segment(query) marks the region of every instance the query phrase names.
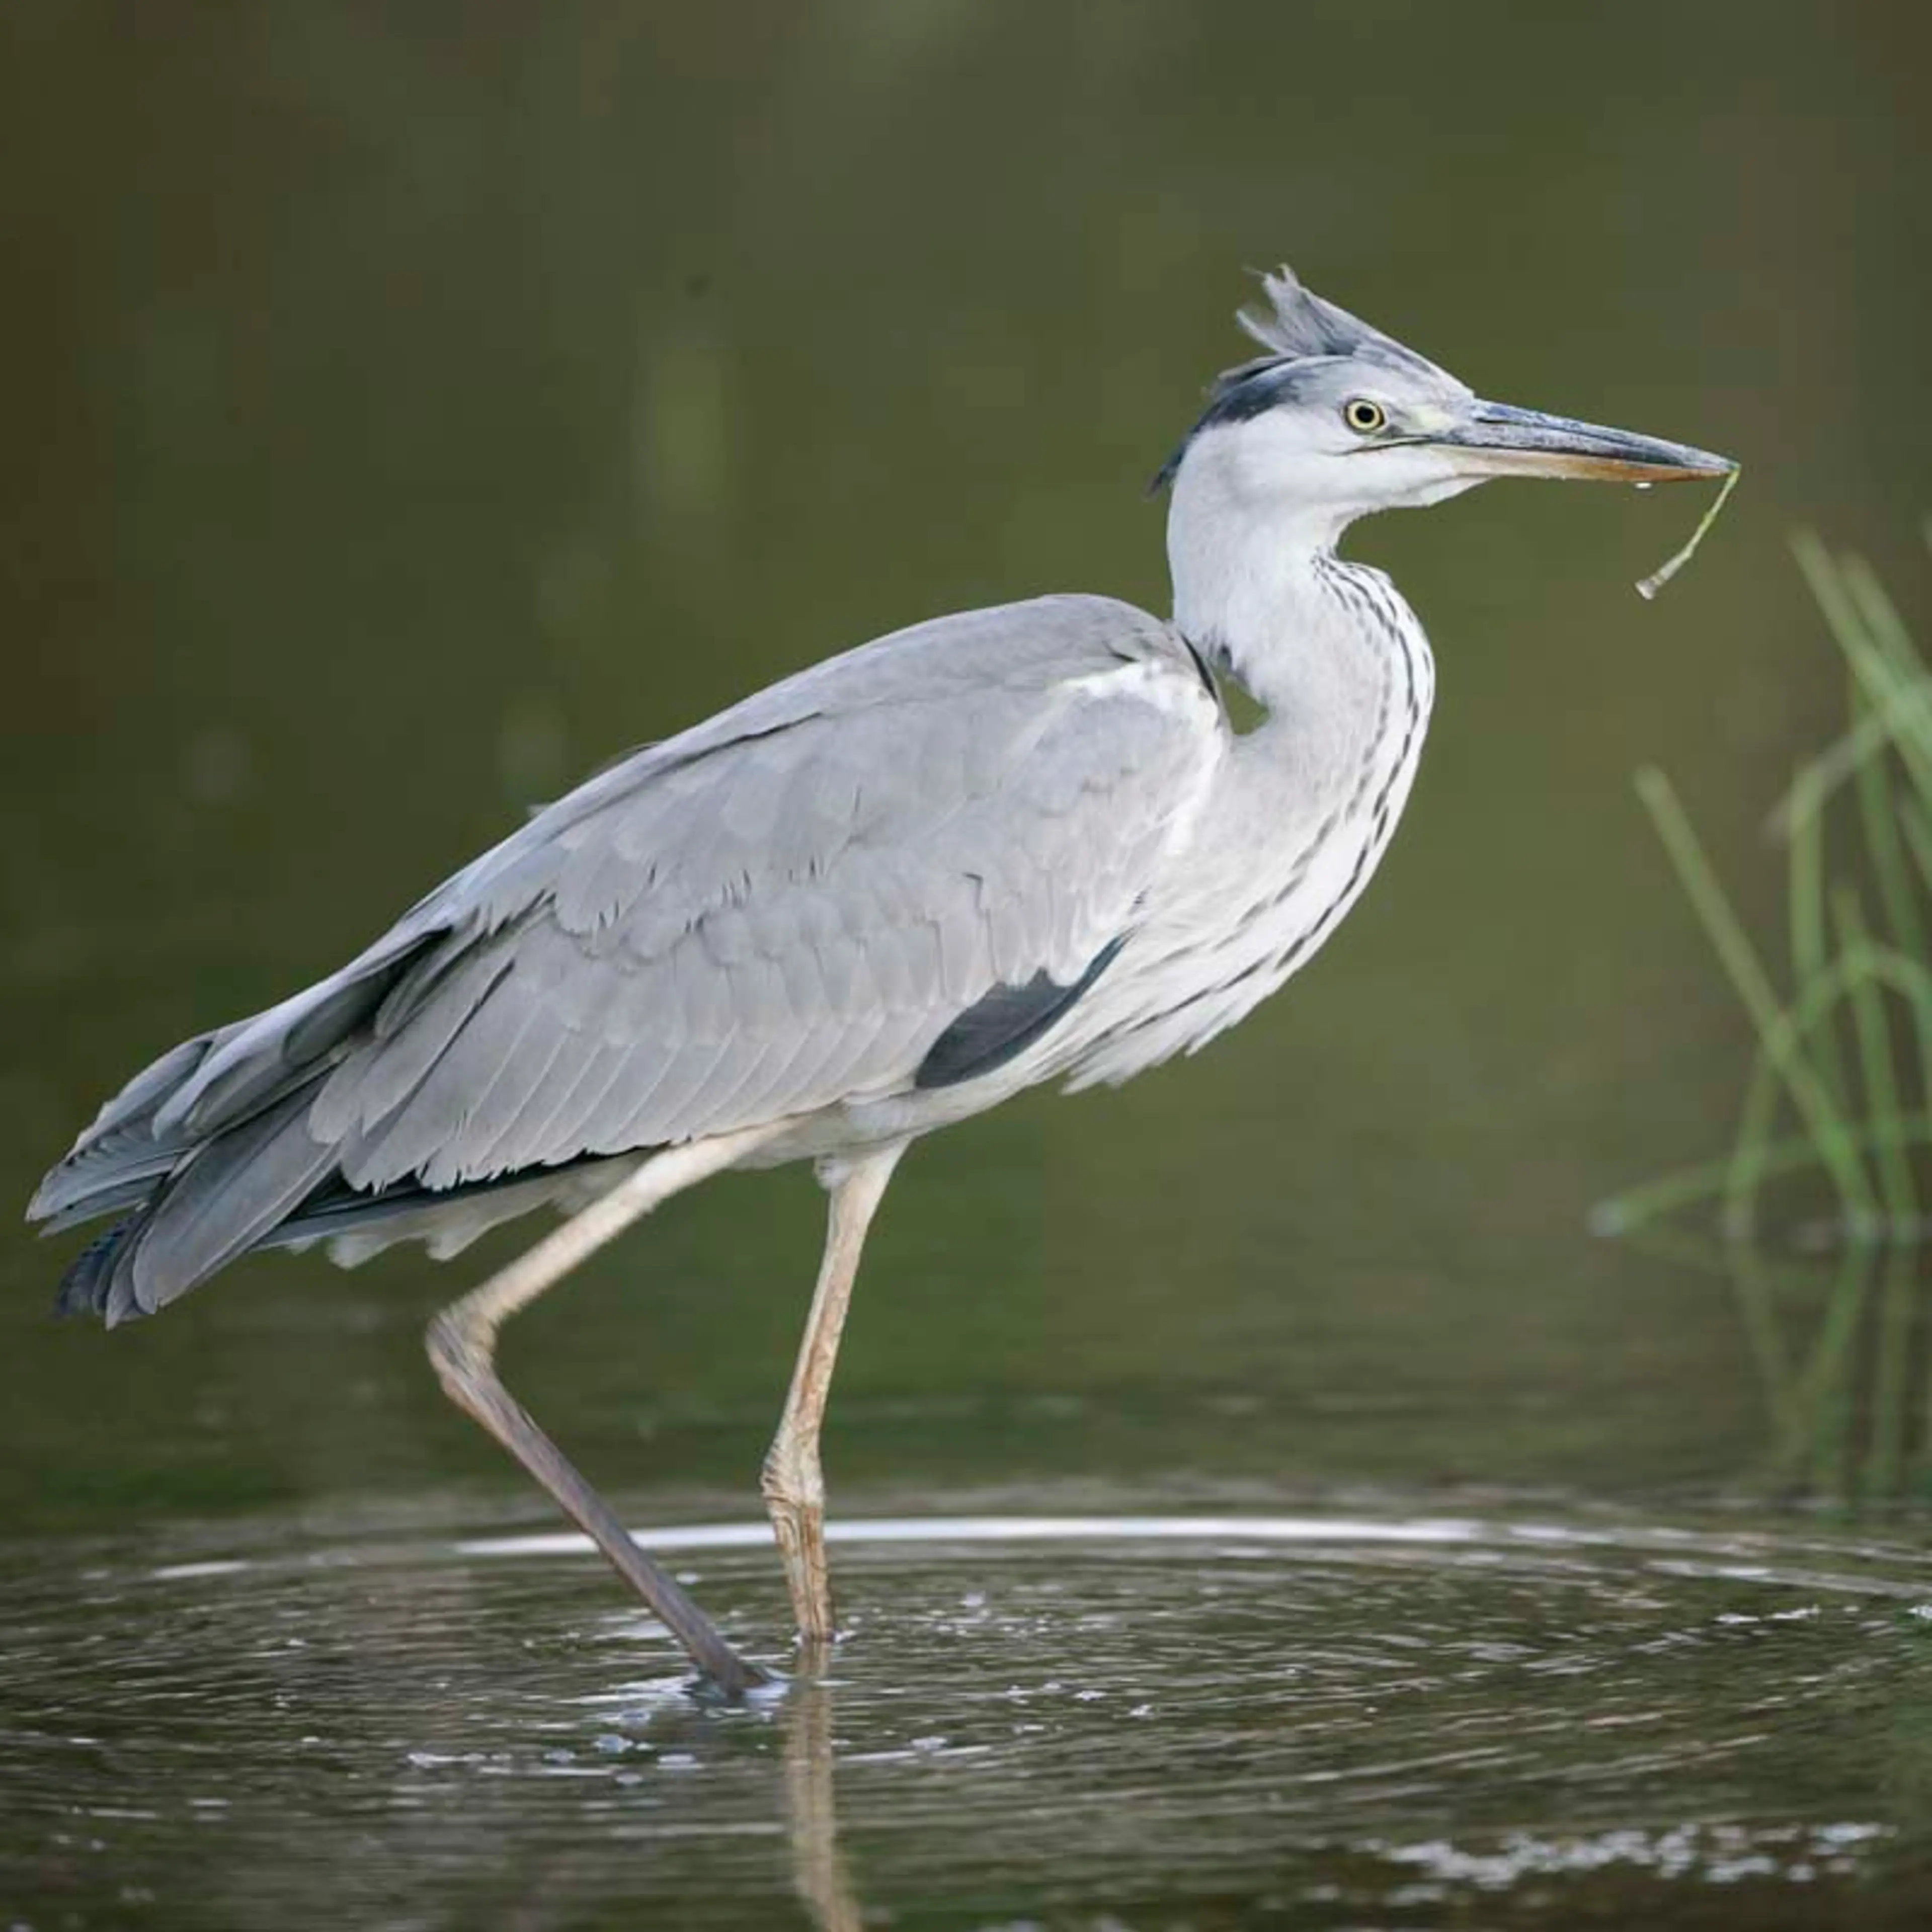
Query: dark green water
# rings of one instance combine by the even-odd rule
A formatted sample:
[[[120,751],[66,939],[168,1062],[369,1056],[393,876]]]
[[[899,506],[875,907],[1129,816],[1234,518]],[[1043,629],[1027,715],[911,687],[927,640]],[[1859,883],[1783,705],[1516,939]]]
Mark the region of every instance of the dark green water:
[[[855,1615],[836,1674],[761,1708],[697,1707],[666,1642],[553,1536],[446,1538],[363,1531],[92,1547],[80,1574],[49,1552],[12,1594],[0,1634],[27,1684],[0,1790],[11,1811],[51,1811],[20,1872],[51,1924],[108,1899],[165,1926],[278,1922],[744,1924],[1114,1925],[1768,1923],[1911,1922],[1874,1876],[1923,1851],[1900,1821],[1932,1778],[1932,1731],[1914,1699],[1932,1636],[1932,1560],[1918,1549],[1792,1534],[1510,1516],[1268,1516],[1250,1498],[1232,1517],[883,1520],[838,1551]],[[699,1532],[672,1558],[740,1630],[769,1616],[769,1559],[762,1539]],[[116,1696],[99,1696],[101,1657],[113,1657]]]
[[[421,1324],[487,1262],[266,1260],[112,1337],[44,1318],[64,1248],[0,1245],[0,1925],[843,1925],[1000,1926],[1913,1924],[1932,1902],[1922,1372],[1916,1369],[1895,1518],[1769,1508],[1782,1412],[1722,1274],[1588,1239],[1593,1200],[1725,1142],[1748,1042],[1628,787],[1641,762],[1670,770],[1748,914],[1775,931],[1779,860],[1760,836],[1765,804],[1840,718],[1839,672],[1784,551],[1796,522],[1873,554],[1910,612],[1925,611],[1926,28],[1908,6],[1013,6],[400,10],[317,2],[276,9],[0,8],[0,220],[10,261],[0,352],[0,1197],[20,1202],[110,1088],[163,1046],[312,979],[578,772],[834,648],[934,611],[1059,587],[1165,601],[1159,509],[1139,493],[1237,341],[1241,266],[1280,259],[1490,393],[1736,452],[1745,482],[1695,566],[1653,607],[1630,592],[1695,520],[1686,494],[1502,488],[1358,532],[1430,624],[1442,697],[1408,823],[1346,931],[1282,998],[1204,1055],[1112,1095],[1033,1097],[915,1150],[873,1238],[826,1433],[836,1517],[934,1525],[929,1539],[838,1546],[850,1640],[834,1683],[764,1712],[706,1712],[674,1690],[675,1658],[589,1560],[544,1544],[542,1506],[430,1382]],[[806,1176],[736,1178],[674,1204],[512,1330],[510,1378],[638,1523],[754,1525],[755,1476],[806,1300],[820,1209]],[[773,1558],[731,1538],[680,1555],[736,1636],[774,1656],[783,1598]],[[1107,1539],[974,1528],[986,1516],[1158,1519]],[[1814,1346],[1829,1291],[1797,1279],[1778,1291],[1793,1360]],[[1842,1464],[1868,1453],[1855,1398]]]

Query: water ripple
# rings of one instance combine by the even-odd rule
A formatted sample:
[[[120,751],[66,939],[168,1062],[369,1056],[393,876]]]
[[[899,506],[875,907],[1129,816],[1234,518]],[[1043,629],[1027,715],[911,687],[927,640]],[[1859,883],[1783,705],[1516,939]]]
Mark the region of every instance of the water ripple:
[[[710,1928],[796,1919],[856,1928],[866,1912],[932,1925],[1427,1922],[1506,1894],[1515,1920],[1705,1924],[1698,1898],[1778,1898],[1779,1922],[1832,1923],[1834,1902],[1911,1865],[1924,1840],[1917,1794],[1932,1790],[1932,1560],[1922,1548],[1782,1526],[1356,1514],[1120,1514],[893,1517],[834,1526],[848,1635],[830,1679],[736,1711],[694,1701],[675,1648],[568,1535],[442,1534],[181,1546],[16,1550],[0,1617],[0,1891],[98,1910],[133,1888],[149,1924],[574,1924],[596,1918]],[[734,1637],[771,1662],[781,1592],[763,1524],[730,1521],[651,1532]]]

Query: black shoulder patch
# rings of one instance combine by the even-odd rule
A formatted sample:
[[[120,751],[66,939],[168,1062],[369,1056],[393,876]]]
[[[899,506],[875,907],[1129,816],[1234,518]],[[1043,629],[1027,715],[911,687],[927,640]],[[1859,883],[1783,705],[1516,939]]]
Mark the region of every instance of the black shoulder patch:
[[[934,1090],[987,1073],[1009,1062],[1042,1036],[1094,985],[1124,944],[1126,935],[1121,934],[1104,946],[1071,986],[1062,986],[1041,970],[1022,986],[998,985],[954,1020],[933,1042],[914,1076],[915,1088]]]
[[[1219,704],[1222,704],[1222,694],[1204,655],[1190,639],[1181,634],[1180,640],[1185,645],[1201,682],[1207,694]]]

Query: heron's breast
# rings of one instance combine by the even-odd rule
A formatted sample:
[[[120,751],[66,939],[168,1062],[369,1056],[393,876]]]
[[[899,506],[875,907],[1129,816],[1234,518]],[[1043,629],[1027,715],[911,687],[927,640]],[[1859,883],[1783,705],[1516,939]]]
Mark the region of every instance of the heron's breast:
[[[1266,724],[1243,740],[1193,838],[1149,892],[1144,920],[1118,955],[1089,1012],[1072,1016],[1066,1072],[1073,1085],[1118,1081],[1180,1052],[1191,1051],[1240,1019],[1313,957],[1360,896],[1390,841],[1418,770],[1432,698],[1433,665],[1418,629],[1392,656],[1372,718],[1346,736],[1346,755],[1312,756],[1292,724]]]

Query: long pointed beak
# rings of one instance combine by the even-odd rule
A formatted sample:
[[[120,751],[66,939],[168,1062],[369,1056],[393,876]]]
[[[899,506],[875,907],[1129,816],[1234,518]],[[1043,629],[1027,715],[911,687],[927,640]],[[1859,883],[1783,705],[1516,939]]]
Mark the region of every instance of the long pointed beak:
[[[1645,482],[1723,477],[1738,466],[1731,459],[1693,447],[1513,406],[1484,401],[1474,404],[1465,422],[1433,440],[1458,453],[1460,466],[1483,477],[1511,475]]]

